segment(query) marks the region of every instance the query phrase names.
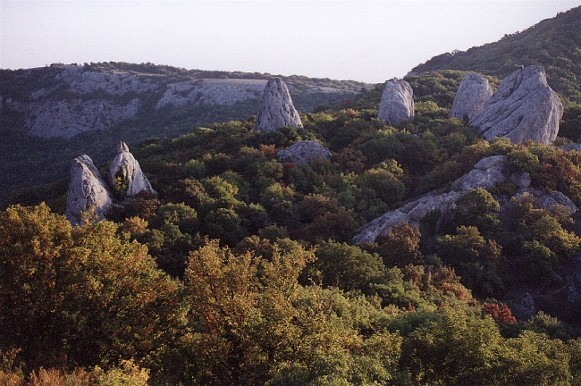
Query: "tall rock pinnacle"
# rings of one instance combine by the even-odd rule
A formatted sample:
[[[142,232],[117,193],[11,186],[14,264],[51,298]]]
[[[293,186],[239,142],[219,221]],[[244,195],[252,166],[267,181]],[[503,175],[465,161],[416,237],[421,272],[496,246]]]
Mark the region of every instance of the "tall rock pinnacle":
[[[271,131],[277,130],[283,127],[302,127],[302,123],[299,115],[294,106],[287,87],[283,80],[279,78],[275,78],[268,81],[265,87],[254,130]]]
[[[79,225],[82,221],[82,216],[83,212],[92,211],[98,219],[104,218],[104,214],[111,206],[112,200],[105,182],[98,171],[90,157],[86,155],[81,155],[73,160],[71,168],[71,179],[67,196],[67,208],[65,214],[71,223]]]
[[[459,86],[451,109],[449,115],[462,120],[468,121],[480,112],[488,101],[492,96],[493,92],[487,80],[483,77],[475,73],[470,73],[463,78]]]
[[[403,80],[393,79],[385,82],[385,88],[383,92],[379,108],[378,119],[382,120],[389,124],[397,124],[411,120],[414,116],[414,111],[413,90],[409,83]]]
[[[118,142],[118,153],[111,163],[110,166],[108,179],[109,179],[110,186],[115,187],[120,183],[123,188],[126,189],[126,197],[134,197],[139,193],[143,191],[152,194],[156,194],[147,178],[143,173],[138,162],[130,152],[128,146],[123,142]]]
[[[559,129],[559,123],[563,114],[563,106],[558,95],[548,86],[545,72],[542,66],[534,65],[515,71],[502,81],[497,91],[487,103],[482,111],[470,121],[470,125],[477,127],[483,137],[488,140],[501,136],[507,137],[514,143],[521,143],[528,140],[545,144],[551,143],[557,136]]]

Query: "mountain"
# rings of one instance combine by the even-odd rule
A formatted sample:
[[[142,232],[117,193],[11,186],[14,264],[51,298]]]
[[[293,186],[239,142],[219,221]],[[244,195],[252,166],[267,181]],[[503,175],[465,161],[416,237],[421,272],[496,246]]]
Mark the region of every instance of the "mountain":
[[[581,104],[581,49],[579,45],[581,38],[581,5],[550,19],[544,20],[522,32],[506,35],[499,41],[461,51],[455,51],[438,55],[412,69],[410,74],[446,69],[455,70],[472,71],[503,78],[522,65],[526,66],[535,64],[545,66],[549,85],[570,103]]]
[[[132,146],[149,137],[176,136],[188,132],[198,126],[220,121],[245,120],[257,113],[263,90],[268,79],[274,77],[269,74],[192,70],[149,64],[111,63],[78,65],[55,64],[42,68],[15,70],[0,70],[0,138],[0,205],[5,205],[22,191],[36,190],[35,196],[41,196],[57,181],[67,178],[70,160],[81,154],[89,153],[97,165],[112,157],[118,141],[123,141]],[[288,87],[299,112],[309,112],[320,106],[336,105],[353,97],[368,85],[360,82],[310,78],[295,75],[282,77]],[[26,197],[19,197],[19,201],[27,201]]]

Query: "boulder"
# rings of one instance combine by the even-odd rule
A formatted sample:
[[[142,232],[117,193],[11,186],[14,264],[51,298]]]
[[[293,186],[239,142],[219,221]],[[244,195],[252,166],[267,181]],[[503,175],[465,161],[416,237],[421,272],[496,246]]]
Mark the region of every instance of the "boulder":
[[[65,214],[71,223],[79,225],[82,221],[83,212],[93,212],[97,219],[104,219],[105,212],[110,208],[112,201],[108,188],[90,157],[86,155],[81,155],[73,160],[71,168],[71,180],[69,186],[67,197],[67,206]]]
[[[118,142],[118,153],[111,163],[110,165],[108,178],[111,187],[116,186],[116,178],[121,178],[123,186],[127,188],[126,197],[134,197],[141,192],[156,194],[147,178],[143,173],[138,162],[130,152],[128,146],[123,142]]]
[[[487,103],[482,111],[470,120],[470,125],[478,128],[483,138],[490,140],[496,137],[506,137],[514,143],[521,143],[528,140],[539,143],[548,144],[555,140],[559,129],[559,123],[563,114],[563,106],[559,97],[547,84],[545,72],[542,66],[530,66],[514,72],[502,81],[497,91]]]
[[[463,78],[458,89],[451,109],[449,115],[465,121],[469,121],[483,109],[486,103],[492,97],[493,93],[492,89],[489,84],[488,80],[481,76],[475,73],[470,73]]]
[[[274,131],[284,127],[302,127],[302,123],[299,115],[293,104],[290,94],[286,85],[281,78],[275,78],[268,81],[265,87],[258,114],[256,123],[253,129],[263,131]]]
[[[326,148],[316,141],[300,141],[285,149],[278,152],[277,155],[280,161],[289,162],[300,164],[308,163],[314,161],[328,159],[331,154],[330,150]]]
[[[414,109],[413,90],[409,83],[403,80],[393,79],[386,82],[379,107],[378,119],[393,125],[412,120],[414,116]]]

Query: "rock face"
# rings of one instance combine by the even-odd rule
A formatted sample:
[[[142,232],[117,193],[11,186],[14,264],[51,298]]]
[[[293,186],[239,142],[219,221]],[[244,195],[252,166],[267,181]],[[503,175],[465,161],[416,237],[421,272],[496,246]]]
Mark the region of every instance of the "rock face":
[[[116,178],[119,177],[122,179],[123,185],[127,187],[126,197],[134,197],[141,192],[156,194],[147,178],[143,173],[138,162],[130,152],[128,146],[123,142],[119,142],[118,147],[118,153],[111,163],[108,177],[110,186],[115,186]]]
[[[542,66],[531,66],[514,72],[502,81],[497,91],[487,103],[482,111],[470,121],[470,125],[477,127],[484,138],[488,140],[501,136],[509,138],[513,143],[521,143],[528,140],[539,143],[548,144],[554,141],[558,133],[560,120],[563,114],[563,106],[558,96],[547,84],[545,72]]]
[[[282,161],[300,164],[308,163],[314,161],[327,159],[331,156],[331,151],[315,141],[301,141],[291,145],[289,148],[279,151],[276,156]]]
[[[475,73],[470,73],[463,78],[458,89],[451,109],[449,115],[465,121],[469,121],[483,109],[486,103],[492,97],[493,93],[492,89],[489,84],[487,79]]]
[[[413,90],[409,83],[403,80],[391,79],[393,80],[386,81],[379,108],[378,119],[382,120],[389,124],[397,124],[411,120],[414,116],[414,111]]]
[[[137,97],[126,104],[118,104],[103,100],[87,100],[77,99],[53,101],[47,101],[34,107],[35,113],[27,119],[26,124],[29,129],[30,134],[46,138],[55,137],[70,138],[82,132],[106,129],[112,125],[125,120],[135,117],[138,111],[140,103]]]
[[[571,215],[577,212],[577,208],[571,200],[560,192],[556,191],[548,193],[530,187],[531,179],[528,173],[506,175],[506,156],[497,155],[484,158],[477,162],[471,171],[454,182],[452,191],[446,193],[432,192],[406,204],[394,211],[389,212],[375,219],[361,228],[360,232],[352,239],[355,244],[370,242],[375,242],[378,237],[386,235],[391,229],[399,225],[406,223],[414,227],[418,227],[421,220],[429,213],[438,210],[445,217],[455,205],[456,201],[470,190],[480,188],[488,190],[509,179],[522,188],[515,195],[529,194],[535,197],[537,206],[547,209],[556,204],[563,205]]]
[[[82,223],[82,212],[92,211],[98,219],[103,219],[105,213],[111,206],[112,200],[106,184],[89,156],[85,155],[81,155],[73,160],[71,168],[71,179],[67,196],[67,208],[65,214],[71,223],[76,224]]]
[[[302,127],[302,123],[299,115],[294,106],[287,87],[283,80],[279,78],[275,78],[268,81],[265,87],[256,122],[255,130],[268,131],[272,131],[277,130],[283,127]]]

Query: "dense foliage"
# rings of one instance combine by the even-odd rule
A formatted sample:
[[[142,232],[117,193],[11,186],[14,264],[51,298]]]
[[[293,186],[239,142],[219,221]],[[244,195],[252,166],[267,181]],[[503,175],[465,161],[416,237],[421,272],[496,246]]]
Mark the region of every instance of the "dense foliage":
[[[73,226],[46,206],[10,207],[0,214],[0,303],[4,311],[0,317],[0,381],[7,383],[111,384],[201,384],[205,385],[256,384],[355,384],[432,385],[498,384],[565,385],[580,381],[579,302],[554,301],[550,294],[561,290],[581,243],[578,229],[561,207],[543,208],[531,195],[511,198],[518,188],[510,180],[490,192],[480,189],[467,193],[444,222],[435,212],[416,229],[407,225],[397,227],[375,243],[357,246],[350,244],[359,227],[378,216],[429,191],[448,187],[484,156],[506,154],[511,172],[528,172],[536,189],[560,191],[581,205],[581,158],[578,152],[566,152],[546,145],[511,145],[507,140],[482,141],[473,129],[446,115],[462,72],[448,71],[423,75],[412,80],[417,92],[417,115],[414,121],[394,127],[375,120],[380,89],[372,90],[341,110],[323,108],[303,116],[304,128],[285,128],[277,132],[252,132],[253,119],[223,123],[196,129],[176,139],[149,139],[133,150],[159,195],[143,195],[115,206],[108,214],[110,221]],[[332,150],[332,158],[302,165],[278,161],[276,152],[302,139],[318,140]],[[541,311],[529,318],[515,315],[506,302],[527,290],[542,294]],[[59,200],[50,201],[60,211]]]
[[[529,194],[517,195],[517,183],[510,179],[491,190],[475,189],[460,198],[450,213],[431,212],[417,228],[403,223],[372,243],[356,246],[351,240],[363,224],[432,190],[446,191],[482,157],[505,154],[509,173],[530,175],[532,188],[544,193],[559,191],[581,206],[581,153],[533,143],[514,145],[502,139],[483,141],[472,127],[446,116],[465,71],[433,69],[408,79],[415,91],[416,118],[394,127],[376,120],[381,85],[334,109],[324,105],[302,116],[304,128],[284,128],[277,132],[253,132],[254,117],[202,126],[186,110],[129,122],[107,141],[96,141],[92,133],[70,140],[22,140],[22,149],[38,152],[29,156],[56,157],[55,142],[64,165],[91,140],[98,154],[119,139],[144,139],[152,131],[185,135],[174,138],[151,138],[131,149],[158,193],[122,201],[119,195],[105,222],[96,222],[88,215],[84,224],[74,227],[62,216],[66,181],[40,189],[20,196],[20,202],[37,206],[10,206],[0,213],[0,384],[17,385],[290,385],[568,385],[581,383],[581,300],[570,295],[581,249],[579,215],[572,216],[560,205],[547,206]],[[331,159],[302,164],[279,161],[277,152],[301,140],[315,140],[332,150]],[[577,139],[580,121],[576,94],[567,92],[567,107],[558,144]],[[198,76],[192,72],[159,66],[116,63],[88,65],[177,76]],[[502,45],[537,34],[560,29],[545,21],[526,33],[504,38]],[[3,170],[35,165],[36,160],[6,159]],[[229,113],[205,109],[208,122]],[[558,17],[564,23],[577,9]],[[105,157],[96,156],[96,164],[105,167]],[[563,32],[558,41],[564,46],[568,37]],[[567,86],[567,72],[558,84]],[[524,303],[534,297],[534,309]],[[494,88],[499,78],[489,77]]]

